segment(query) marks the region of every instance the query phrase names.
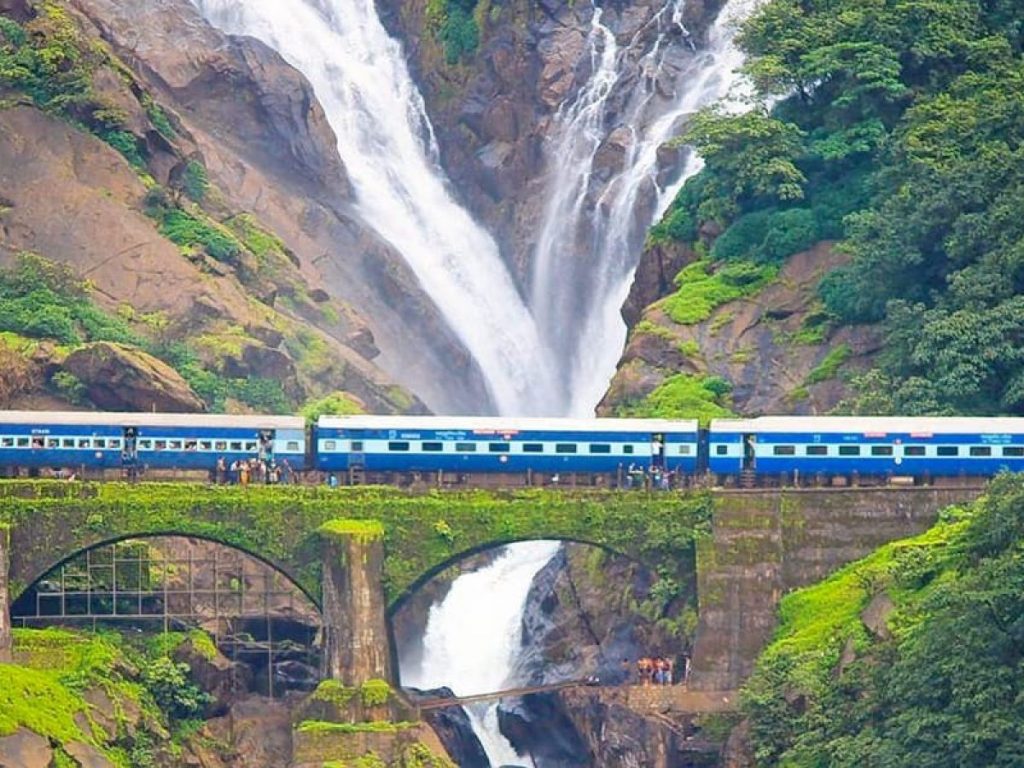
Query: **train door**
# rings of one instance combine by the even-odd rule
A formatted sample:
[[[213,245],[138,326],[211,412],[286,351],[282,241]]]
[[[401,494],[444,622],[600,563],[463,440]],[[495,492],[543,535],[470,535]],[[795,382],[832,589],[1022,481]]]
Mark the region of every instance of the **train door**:
[[[127,474],[129,480],[135,480],[138,475],[138,428],[132,426],[123,428],[123,448],[121,454],[121,459],[122,467]]]
[[[665,438],[663,434],[653,434],[651,440],[651,467],[664,468],[665,460]]]
[[[756,435],[752,434],[745,434],[743,437],[743,452],[742,467],[743,471],[756,469]]]
[[[258,459],[268,462],[273,461],[275,432],[274,430],[260,430],[258,437]]]

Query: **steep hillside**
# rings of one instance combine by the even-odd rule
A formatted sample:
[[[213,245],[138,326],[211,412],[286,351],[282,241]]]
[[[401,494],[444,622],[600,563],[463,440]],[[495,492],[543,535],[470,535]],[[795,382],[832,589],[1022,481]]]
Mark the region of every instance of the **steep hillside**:
[[[681,139],[700,150],[707,167],[687,183],[662,222],[654,228],[626,314],[633,324],[633,337],[606,406],[612,411],[653,392],[676,371],[722,375],[734,389],[734,408],[748,413],[840,409],[872,413],[1022,412],[1021,279],[1017,256],[1024,233],[1017,215],[1022,199],[1022,28],[1016,4],[1010,1],[923,3],[888,0],[868,6],[853,0],[827,3],[769,0],[745,22],[740,40],[761,105],[740,116],[713,109],[699,113]],[[772,341],[732,326],[749,345],[707,343],[718,323],[750,314],[749,302],[781,302],[786,319]],[[651,335],[687,345],[683,352],[651,354]],[[772,394],[765,397],[749,379],[774,370]],[[743,367],[716,365],[707,358],[739,353]],[[805,309],[793,313],[791,288],[798,287]],[[816,384],[838,373],[836,385]],[[804,348],[794,356],[792,341]]]
[[[46,384],[50,395],[64,395],[78,374],[63,365],[68,348],[95,341],[115,341],[143,349],[178,369],[208,408],[293,410],[307,398],[342,389],[371,411],[418,411],[424,406],[372,363],[380,354],[391,370],[403,370],[408,383],[446,366],[465,369],[450,395],[486,400],[474,367],[397,256],[353,217],[345,173],[334,147],[334,137],[306,81],[256,41],[227,39],[204,23],[187,0],[123,3],[4,0],[0,5],[0,258],[17,270],[26,252],[63,267],[61,281],[81,283],[95,309],[119,321],[118,338],[78,330],[72,338],[7,317],[0,329],[14,333],[7,348],[32,359],[31,382]],[[11,393],[6,404],[50,404],[30,396],[38,388]],[[56,341],[55,355],[19,337]]]
[[[948,510],[942,522],[918,538],[892,543],[819,584],[784,597],[780,605],[781,625],[772,644],[764,651],[742,697],[753,761],[759,766],[818,766],[913,765],[942,767],[1018,764],[1024,745],[1022,649],[1024,505],[1024,480],[1006,475],[993,483],[987,495],[971,508]]]

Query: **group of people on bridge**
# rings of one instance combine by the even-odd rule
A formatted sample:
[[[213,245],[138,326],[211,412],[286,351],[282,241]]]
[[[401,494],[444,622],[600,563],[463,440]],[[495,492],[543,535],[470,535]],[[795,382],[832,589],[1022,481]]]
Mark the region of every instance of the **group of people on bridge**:
[[[295,480],[295,474],[287,459],[279,463],[273,459],[259,458],[236,460],[228,464],[224,457],[219,457],[211,474],[211,480],[216,484],[234,484],[246,486],[251,483],[272,485],[281,484],[292,484]]]
[[[676,679],[675,663],[673,659],[660,657],[642,657],[636,660],[635,671],[635,682],[642,686],[665,686],[680,682],[685,683],[689,668],[688,658],[684,657],[683,662],[683,673],[680,679]],[[624,671],[628,674],[629,660],[625,657],[622,663]]]

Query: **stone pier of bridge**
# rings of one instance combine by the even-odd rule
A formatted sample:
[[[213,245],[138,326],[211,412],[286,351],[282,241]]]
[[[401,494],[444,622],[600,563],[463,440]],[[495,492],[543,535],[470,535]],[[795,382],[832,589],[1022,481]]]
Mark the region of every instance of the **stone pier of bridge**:
[[[323,525],[320,530],[322,541],[322,610],[324,637],[322,660],[322,678],[339,681],[346,686],[355,687],[371,679],[380,679],[395,685],[386,620],[385,593],[383,587],[384,550],[383,546],[384,528],[379,522],[366,520],[334,520]]]

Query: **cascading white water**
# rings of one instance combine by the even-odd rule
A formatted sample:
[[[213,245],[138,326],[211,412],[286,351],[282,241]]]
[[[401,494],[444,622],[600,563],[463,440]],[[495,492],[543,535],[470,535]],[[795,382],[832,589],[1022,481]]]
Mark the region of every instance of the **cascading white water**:
[[[603,394],[618,362],[627,330],[619,314],[632,281],[637,256],[648,228],[661,216],[685,180],[700,169],[699,159],[690,157],[675,183],[659,183],[658,149],[678,133],[686,118],[702,107],[724,98],[738,105],[746,91],[737,69],[744,59],[734,43],[737,24],[753,10],[760,0],[728,0],[708,34],[708,45],[671,76],[674,98],[659,93],[658,81],[671,74],[669,63],[671,48],[691,45],[680,21],[684,0],[669,0],[652,19],[656,34],[642,28],[627,45],[617,47],[612,31],[604,25],[601,9],[595,8],[587,44],[592,59],[592,75],[570,103],[558,110],[558,130],[549,144],[550,171],[544,221],[533,255],[532,302],[543,338],[554,340],[556,357],[564,362],[560,390],[568,413],[588,416]],[[621,168],[610,180],[594,183],[596,155],[603,144],[616,129],[627,134]],[[622,79],[639,71],[642,83],[627,100],[625,110],[613,96]],[[560,334],[564,327],[575,327],[576,333]],[[638,64],[632,63],[642,49]]]
[[[498,412],[522,415],[557,413],[551,365],[532,318],[501,259],[495,242],[450,195],[437,161],[437,148],[421,96],[410,76],[399,43],[387,35],[377,15],[373,0],[192,0],[207,20],[227,33],[252,36],[264,42],[305,75],[311,83],[337,137],[339,151],[356,194],[357,204],[366,221],[402,254],[429,295],[480,366]]]
[[[590,414],[602,395],[621,352],[626,330],[619,316],[646,229],[660,216],[686,177],[699,170],[699,160],[689,157],[681,179],[659,184],[657,152],[693,111],[731,92],[741,56],[733,44],[733,21],[749,13],[760,0],[729,0],[709,34],[709,46],[671,76],[675,97],[658,94],[654,81],[665,78],[669,51],[690,42],[680,22],[684,0],[672,0],[626,45],[619,46],[596,6],[588,39],[592,76],[557,114],[558,133],[550,142],[546,208],[532,264],[531,311],[524,305],[491,237],[449,196],[437,158],[437,149],[423,102],[410,77],[399,44],[385,33],[371,0],[191,0],[209,21],[228,33],[254,36],[273,48],[308,78],[325,110],[365,221],[400,252],[483,371],[497,411],[507,414]],[[404,684],[420,687],[447,685],[462,694],[500,689],[516,682],[506,680],[518,650],[523,606],[534,576],[557,551],[557,543],[545,542],[512,547],[489,568],[459,578],[429,619],[422,668],[401,670]],[[497,729],[496,706],[468,713],[493,765],[523,763]],[[593,184],[595,156],[616,127],[628,133],[621,169],[602,186]],[[643,78],[617,115],[609,99],[637,59]]]
[[[420,665],[400,664],[402,685],[428,690],[446,685],[460,696],[508,689],[520,682],[508,678],[520,649],[522,614],[533,579],[558,551],[560,542],[537,541],[510,545],[488,566],[457,578],[442,602],[431,608],[424,638],[424,651]],[[491,704],[467,707],[468,715],[492,765],[533,765],[527,758],[519,757],[497,728],[497,702]]]

